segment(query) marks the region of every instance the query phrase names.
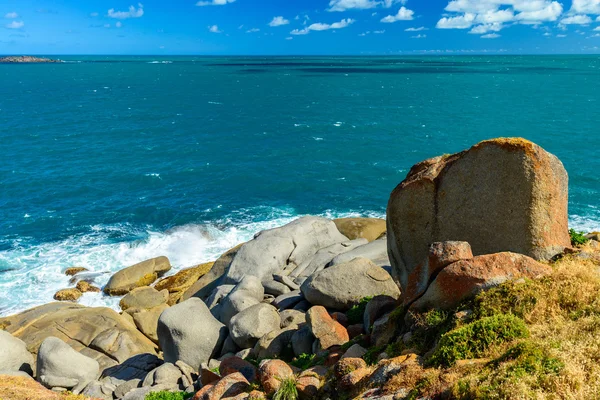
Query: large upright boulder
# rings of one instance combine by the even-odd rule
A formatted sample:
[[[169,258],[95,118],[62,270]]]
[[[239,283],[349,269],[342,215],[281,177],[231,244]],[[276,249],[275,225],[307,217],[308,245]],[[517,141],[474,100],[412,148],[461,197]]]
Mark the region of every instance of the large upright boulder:
[[[430,243],[448,241],[465,241],[471,244],[474,255],[480,255],[508,251],[524,254],[539,260],[549,259],[570,246],[567,212],[568,200],[568,177],[565,169],[559,159],[532,142],[518,138],[501,138],[482,142],[461,153],[429,159],[413,166],[406,179],[395,188],[388,202],[387,213],[388,250],[393,269],[404,290],[407,284],[408,277],[419,263],[426,259]]]
[[[102,307],[93,308],[71,303],[49,303],[6,318],[0,318],[0,327],[25,342],[29,351],[35,356],[42,342],[48,337],[57,337],[82,354],[98,361],[102,370],[108,368],[126,360],[137,354],[147,353],[156,354],[156,345],[136,329],[135,325],[113,310]]]
[[[28,351],[25,343],[4,330],[0,330],[0,371],[8,372],[9,371],[22,371],[31,375],[34,362],[33,356]]]
[[[104,288],[104,292],[109,295],[117,296],[126,294],[135,288],[150,285],[160,277],[170,270],[171,266],[168,258],[163,256],[144,261],[129,267],[123,269],[114,274]]]
[[[219,353],[228,332],[226,327],[211,315],[210,311],[203,301],[197,298],[191,298],[165,310],[159,318],[157,331],[159,343],[163,353],[165,362],[175,363],[180,360],[199,371],[202,363],[207,363],[215,355]]]
[[[91,382],[98,378],[100,371],[98,362],[91,358],[85,356],[74,350],[67,344],[61,340],[55,337],[48,337],[42,342],[37,355],[37,377],[38,381],[47,387],[52,388],[56,387],[61,388],[72,389],[73,393],[78,394]]]
[[[313,275],[301,285],[301,290],[305,297],[311,304],[339,310],[347,310],[360,302],[362,298],[380,295],[386,295],[398,300],[400,296],[400,291],[390,275],[383,268],[379,267],[369,260],[364,258],[357,258],[349,262],[327,268]]]
[[[263,280],[271,280],[273,275],[285,270],[288,274],[314,256],[318,250],[328,247],[337,243],[348,242],[348,238],[341,234],[333,221],[320,217],[309,216],[301,218],[281,227],[261,232],[252,240],[242,246],[235,256],[224,277],[224,283],[237,283],[245,276],[251,275]]]

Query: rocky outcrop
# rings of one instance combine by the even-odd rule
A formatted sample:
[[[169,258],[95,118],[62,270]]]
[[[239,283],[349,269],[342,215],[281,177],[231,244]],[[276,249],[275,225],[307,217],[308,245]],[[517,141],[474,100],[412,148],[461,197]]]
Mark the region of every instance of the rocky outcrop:
[[[484,141],[461,153],[429,159],[413,166],[407,177],[391,194],[387,209],[387,226],[388,250],[393,269],[404,291],[407,285],[408,277],[427,256],[429,245],[435,242],[452,240],[469,242],[474,254],[478,255],[509,251],[526,255],[539,260],[549,259],[570,246],[567,216],[568,192],[568,176],[560,160],[540,147],[524,139],[509,138]]]
[[[141,333],[129,322],[113,310],[106,308],[91,308],[69,303],[52,303],[28,310],[16,315],[0,319],[0,326],[13,335],[26,343],[29,351],[35,356],[41,343],[48,337],[52,336],[57,337],[82,354],[98,361],[102,369],[115,365],[126,360],[135,354],[148,353],[155,353],[156,346]]]
[[[307,324],[311,332],[316,339],[316,348],[313,349],[314,354],[321,350],[326,350],[333,346],[343,345],[349,341],[349,337],[346,329],[339,323],[331,318],[331,317],[325,308],[321,306],[313,306],[307,313]]]
[[[81,291],[75,288],[66,288],[68,289],[63,289],[56,292],[53,298],[58,301],[70,301],[74,302],[78,300],[83,294]]]
[[[109,295],[117,296],[126,294],[133,289],[138,287],[147,286],[151,284],[172,268],[167,257],[158,257],[153,259],[147,260],[129,267],[123,269],[114,274],[104,288],[104,292]]]
[[[131,308],[136,308],[149,309],[164,304],[168,301],[168,290],[159,291],[152,287],[141,287],[134,289],[121,299],[119,304],[122,310],[125,311]]]
[[[333,221],[340,232],[351,240],[363,238],[370,242],[380,238],[386,231],[386,222],[384,219],[374,218],[342,218],[338,219],[334,219]]]
[[[73,393],[78,394],[91,382],[95,380],[100,374],[100,368],[98,362],[91,358],[85,356],[74,350],[67,344],[61,340],[55,337],[48,337],[42,342],[37,355],[37,380],[45,386],[52,389],[57,388],[71,389]]]
[[[64,61],[54,59],[44,58],[29,56],[10,56],[6,57],[0,57],[0,63],[61,63]]]
[[[166,304],[169,298],[169,294],[167,290],[158,291],[152,287],[143,287],[134,289],[120,301],[120,306],[124,311],[124,315],[129,315],[138,330],[155,343],[158,343],[157,329],[159,316],[170,306]]]
[[[302,292],[307,300],[314,305],[321,305],[333,309],[346,310],[359,303],[362,298],[380,295],[385,295],[395,298],[400,298],[400,291],[388,272],[372,263],[369,259],[357,258],[347,263],[334,266],[326,269],[310,277],[301,287]]]
[[[208,308],[203,301],[197,298],[192,298],[165,310],[159,318],[157,331],[159,343],[166,362],[176,363],[179,359],[198,371],[203,363],[207,363],[215,355],[219,353],[227,334],[227,328],[212,316]]]
[[[462,260],[449,265],[442,269],[423,295],[411,305],[411,310],[424,310],[432,308],[449,309],[458,306],[463,300],[475,295],[482,290],[497,286],[509,280],[516,280],[522,278],[538,278],[551,273],[553,268],[524,255],[506,252],[474,257],[469,260]]]
[[[327,266],[333,266],[346,263],[356,258],[365,258],[371,260],[375,265],[389,269],[390,263],[387,250],[387,239],[383,238],[357,247],[335,257]]]
[[[32,367],[34,364],[33,356],[28,351],[25,343],[21,340],[13,336],[6,331],[0,330],[0,371],[6,372],[11,371],[20,371],[25,372],[31,375],[33,372]]]
[[[230,333],[233,340],[241,349],[254,347],[260,338],[272,331],[280,328],[281,320],[276,308],[266,303],[260,303],[246,309],[233,317],[230,322]]]
[[[182,297],[184,293],[202,277],[210,271],[214,264],[214,262],[210,262],[208,263],[203,263],[191,268],[185,269],[172,276],[166,277],[157,282],[154,287],[159,291],[168,290],[169,294],[168,305],[175,305]]]
[[[270,280],[273,274],[282,273],[287,276],[296,268],[314,256],[319,250],[338,243],[347,242],[348,238],[342,235],[331,220],[318,217],[303,217],[282,227],[261,232],[252,240],[242,246],[237,253],[224,276],[224,283],[238,283],[243,277],[251,275],[263,280]]]

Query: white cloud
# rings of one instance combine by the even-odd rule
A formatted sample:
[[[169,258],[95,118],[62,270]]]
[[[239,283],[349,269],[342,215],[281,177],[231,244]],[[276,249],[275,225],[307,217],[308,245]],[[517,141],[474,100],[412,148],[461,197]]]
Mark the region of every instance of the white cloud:
[[[428,30],[429,29],[423,26],[422,26],[420,27],[411,27],[404,30],[407,32],[416,32]]]
[[[419,34],[415,36],[411,36],[412,39],[423,39],[427,37],[427,35],[423,34]]]
[[[352,19],[344,19],[340,21],[332,24],[319,23],[315,23],[310,25],[305,28],[300,30],[296,29],[290,32],[293,35],[305,35],[313,31],[322,31],[334,29],[340,29],[345,28],[354,23],[356,21]]]
[[[201,0],[196,3],[196,6],[217,6],[224,5],[235,2],[235,0],[211,0],[205,1]]]
[[[90,17],[98,17],[99,15],[99,13],[97,12],[92,12],[91,14],[90,12]]]
[[[248,30],[247,29],[246,33],[253,33],[260,32],[260,29],[256,28],[252,28]]]
[[[11,12],[7,13],[4,17],[4,18],[9,19],[15,19],[19,17],[19,15],[15,12]]]
[[[396,15],[389,15],[381,19],[381,22],[386,23],[393,23],[399,21],[404,21],[413,20],[414,18],[414,11],[410,10],[403,6],[402,6]]]
[[[221,33],[223,32],[219,29],[218,25],[213,25],[208,27],[209,31],[209,32],[214,33]]]
[[[286,37],[286,40],[293,40],[293,37]]]
[[[600,14],[600,0],[573,0],[572,5],[571,12],[578,14]]]
[[[475,25],[480,25],[496,27],[506,27],[498,24],[512,24],[516,23],[537,25],[546,22],[557,21],[563,12],[563,7],[558,1],[552,0],[451,0],[445,9],[449,14],[444,15],[437,23],[437,29],[468,29]],[[476,29],[483,31],[484,27],[476,27]]]
[[[481,38],[484,39],[492,39],[499,38],[501,35],[494,33],[489,33],[491,34],[482,35]]]
[[[117,23],[116,21],[115,27],[117,28],[121,28],[123,26],[122,22],[118,21]]]
[[[491,24],[484,24],[473,27],[469,33],[474,34],[485,34],[491,32],[498,32],[505,27],[500,23],[493,23]]]
[[[404,4],[407,0],[330,0],[329,5],[328,11],[335,12],[339,12],[354,9],[364,10],[365,9],[371,9],[379,7],[388,8],[392,7],[392,5],[396,3],[400,3]]]
[[[119,19],[138,18],[142,17],[144,14],[143,4],[138,2],[138,8],[132,5],[129,7],[128,11],[117,11],[113,8],[108,10],[108,17],[113,18]]]
[[[269,26],[274,27],[276,27],[286,25],[290,23],[290,21],[286,19],[282,16],[277,16],[273,18],[273,19],[269,24]]]
[[[467,13],[461,16],[449,17],[444,17],[438,21],[436,27],[439,29],[466,29],[471,28],[475,20],[476,15],[471,13]]]
[[[23,27],[25,25],[23,21],[13,21],[5,26],[7,27],[5,28],[12,29],[19,29]]]
[[[385,32],[385,30],[377,30],[379,31],[375,31],[372,33],[377,34],[384,34]]]
[[[600,31],[600,26],[597,27],[592,30],[596,31]]]
[[[565,34],[557,34],[556,37],[559,38],[564,38],[568,36]]]
[[[368,31],[367,31],[362,33],[361,33],[357,36],[363,37],[368,35],[372,32]]]
[[[592,19],[587,15],[573,15],[562,19],[559,24],[566,25],[587,25],[591,23],[592,23]]]

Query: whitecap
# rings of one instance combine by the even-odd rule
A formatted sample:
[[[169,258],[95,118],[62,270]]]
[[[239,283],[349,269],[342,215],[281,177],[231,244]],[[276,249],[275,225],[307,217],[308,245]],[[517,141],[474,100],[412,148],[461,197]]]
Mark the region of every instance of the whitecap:
[[[220,102],[208,101],[208,104],[218,105],[222,105],[223,103]]]
[[[325,140],[321,137],[314,137],[312,138],[316,141],[322,141]]]

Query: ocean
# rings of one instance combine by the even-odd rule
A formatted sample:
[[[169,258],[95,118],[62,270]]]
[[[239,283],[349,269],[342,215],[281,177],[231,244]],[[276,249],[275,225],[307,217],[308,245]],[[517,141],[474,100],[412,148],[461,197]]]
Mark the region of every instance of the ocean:
[[[63,56],[64,64],[0,64],[0,315],[7,315],[52,301],[53,293],[70,285],[63,269],[79,265],[99,273],[96,284],[105,284],[112,272],[148,258],[166,254],[176,271],[212,259],[261,230],[281,225],[303,215],[384,217],[388,196],[414,163],[433,156],[460,151],[486,138],[516,136],[530,139],[561,158],[570,176],[570,225],[584,231],[600,230],[600,180],[598,156],[600,148],[600,56],[308,57],[115,57]],[[87,292],[80,301],[84,304],[118,307],[118,299]]]

